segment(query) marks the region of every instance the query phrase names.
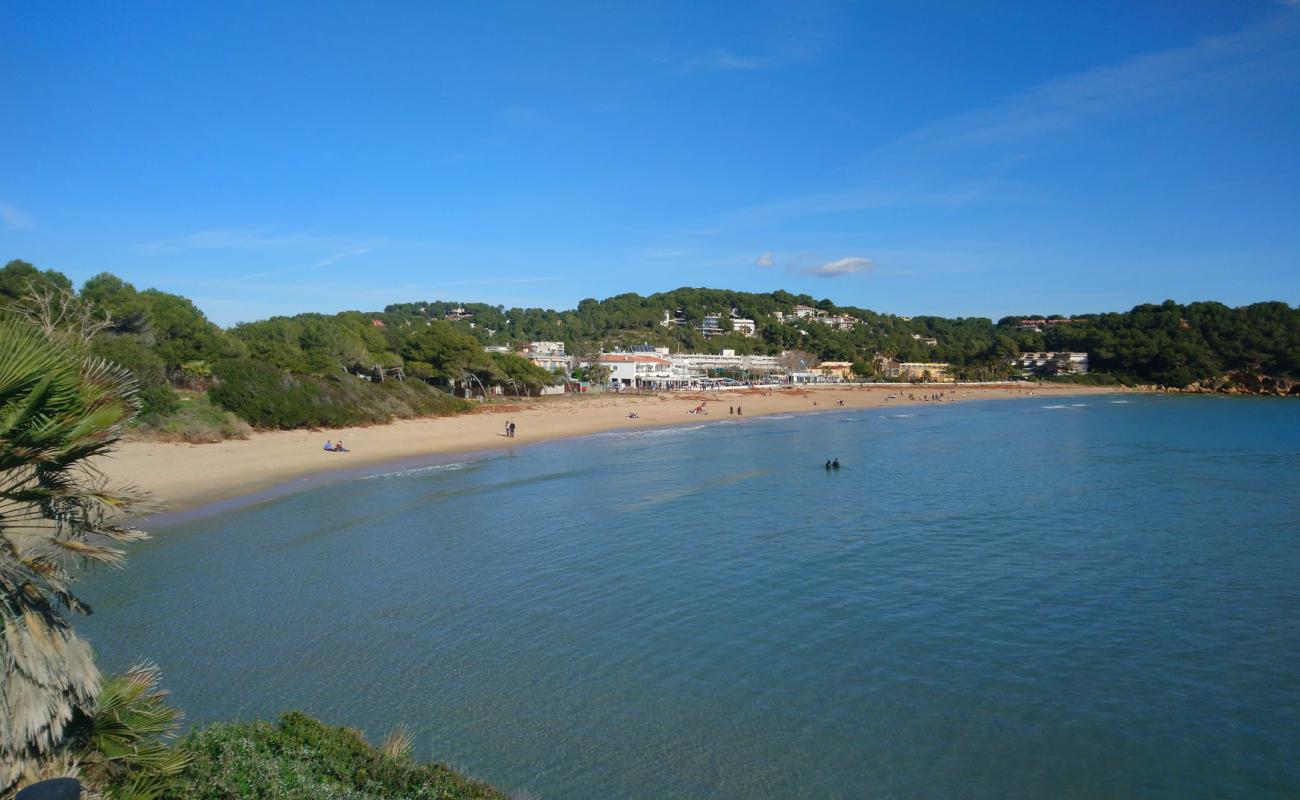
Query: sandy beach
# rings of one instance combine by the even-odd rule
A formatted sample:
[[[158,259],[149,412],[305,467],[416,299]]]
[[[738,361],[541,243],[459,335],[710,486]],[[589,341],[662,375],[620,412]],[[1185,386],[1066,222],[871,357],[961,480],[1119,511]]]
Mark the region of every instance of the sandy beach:
[[[155,495],[172,512],[245,495],[319,474],[426,456],[498,449],[613,430],[693,424],[731,418],[729,407],[738,407],[746,417],[836,410],[841,400],[845,409],[929,403],[924,398],[943,392],[945,402],[1036,396],[1053,397],[1116,392],[1113,388],[1062,386],[962,386],[932,385],[832,386],[785,389],[744,389],[721,392],[567,396],[495,403],[461,416],[398,421],[387,425],[354,428],[260,432],[245,440],[231,440],[215,444],[164,443],[128,440],[98,465],[112,481],[130,483]],[[322,450],[326,440],[342,441],[350,452],[330,453]],[[507,420],[516,423],[516,438],[505,437]],[[706,413],[691,413],[703,403]]]

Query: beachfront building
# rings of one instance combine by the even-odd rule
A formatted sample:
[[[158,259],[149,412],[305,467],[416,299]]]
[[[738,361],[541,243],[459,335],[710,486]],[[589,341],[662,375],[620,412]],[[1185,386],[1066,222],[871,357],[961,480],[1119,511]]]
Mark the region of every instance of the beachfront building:
[[[788,374],[788,382],[792,384],[820,384],[837,382],[837,379],[817,371],[795,371]]]
[[[940,382],[951,382],[956,379],[950,373],[951,365],[943,362],[900,362],[895,367],[896,373],[886,377],[895,377],[905,381]]]
[[[816,368],[822,375],[837,381],[847,381],[851,380],[852,374],[852,362],[844,361],[824,361]]]
[[[1067,374],[1086,374],[1089,370],[1089,361],[1087,352],[1048,351],[1050,352],[1031,352],[1023,353],[1011,362],[1018,366],[1025,377]]]
[[[733,349],[725,349],[719,354],[676,354],[671,357],[674,364],[684,367],[692,377],[705,377],[714,372],[724,371],[747,373],[755,378],[782,372],[778,356],[752,355],[737,355]]]
[[[691,376],[685,368],[677,365],[671,360],[659,356],[640,353],[601,353],[597,362],[609,370],[609,386],[616,389],[672,389],[688,387],[691,382]]]
[[[572,369],[573,363],[572,357],[566,354],[564,342],[560,341],[534,341],[527,344],[521,354],[525,358],[535,365],[547,370],[566,374]]]

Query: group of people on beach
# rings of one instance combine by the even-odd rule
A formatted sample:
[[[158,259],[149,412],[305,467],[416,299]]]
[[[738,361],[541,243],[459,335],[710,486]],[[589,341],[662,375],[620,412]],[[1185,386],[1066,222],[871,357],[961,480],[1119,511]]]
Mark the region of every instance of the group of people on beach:
[[[729,414],[733,414],[738,416],[743,415],[743,411],[741,406],[729,406]]]
[[[505,425],[505,433],[504,435],[508,438],[515,438],[516,427],[514,421],[507,421]]]
[[[331,452],[351,452],[345,448],[343,443],[340,439],[337,443],[327,440],[324,445],[324,451]]]

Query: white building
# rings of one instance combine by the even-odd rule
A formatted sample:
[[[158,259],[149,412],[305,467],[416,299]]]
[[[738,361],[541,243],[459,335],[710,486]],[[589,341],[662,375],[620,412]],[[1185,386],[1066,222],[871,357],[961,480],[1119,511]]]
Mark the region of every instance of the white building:
[[[707,338],[724,335],[726,332],[722,327],[720,314],[707,314],[700,325],[695,327],[697,331]]]
[[[535,365],[553,372],[559,372],[568,373],[572,368],[572,358],[566,354],[564,342],[560,341],[534,341],[527,344],[521,354],[525,358]]]
[[[1022,353],[1018,359],[1014,359],[1012,363],[1017,364],[1025,376],[1068,374],[1086,374],[1089,370],[1089,361],[1087,352],[1048,351],[1050,352],[1034,352]]]
[[[847,315],[826,315],[815,318],[815,321],[828,325],[837,330],[851,331],[858,324],[859,320],[853,316]]]
[[[733,330],[747,337],[753,338],[757,336],[756,324],[753,319],[733,316],[731,321]]]
[[[609,369],[609,384],[616,388],[645,389],[662,389],[681,388],[690,384],[691,379],[688,370],[661,356],[641,353],[602,353],[597,360],[599,364]]]
[[[761,355],[737,355],[734,350],[725,349],[719,354],[677,354],[672,356],[673,363],[684,367],[692,377],[705,377],[712,371],[725,370],[750,373],[756,376],[782,372],[778,357]]]

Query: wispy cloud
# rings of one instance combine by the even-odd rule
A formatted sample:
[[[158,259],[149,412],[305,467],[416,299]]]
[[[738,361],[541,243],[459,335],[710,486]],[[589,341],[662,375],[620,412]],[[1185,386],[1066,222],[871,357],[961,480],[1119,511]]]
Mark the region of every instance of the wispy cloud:
[[[332,239],[299,232],[290,232],[270,226],[252,227],[208,229],[189,234],[139,244],[137,250],[148,253],[173,253],[196,250],[227,249],[260,249],[280,247],[329,244]]]
[[[11,231],[26,231],[35,229],[35,223],[31,216],[21,209],[7,204],[0,204],[0,228]]]
[[[706,54],[689,59],[683,66],[683,71],[690,72],[705,70],[758,70],[768,63],[765,59],[754,56],[744,56],[725,49],[716,49]]]
[[[326,268],[345,259],[371,252],[372,248],[368,247],[359,247],[335,254],[308,265],[253,273],[242,276],[236,280],[244,281],[298,272],[302,272]]]
[[[771,267],[774,263],[774,257],[772,252],[768,251],[763,253],[755,262],[755,265],[761,267]]]
[[[792,266],[792,271],[811,276],[825,278],[837,278],[867,272],[873,268],[873,264],[870,259],[862,257],[847,257],[818,265],[802,267]]]
[[[1197,95],[1252,79],[1253,67],[1265,60],[1270,81],[1289,73],[1296,80],[1294,67],[1300,62],[1300,48],[1292,15],[1276,15],[1267,22],[1229,34],[1204,38],[1187,45],[1156,51],[1077,74],[1060,77],[1002,99],[987,107],[945,118],[923,126],[893,143],[893,148],[930,148],[1014,143],[1059,132],[1088,123],[1102,122],[1168,99]]]

